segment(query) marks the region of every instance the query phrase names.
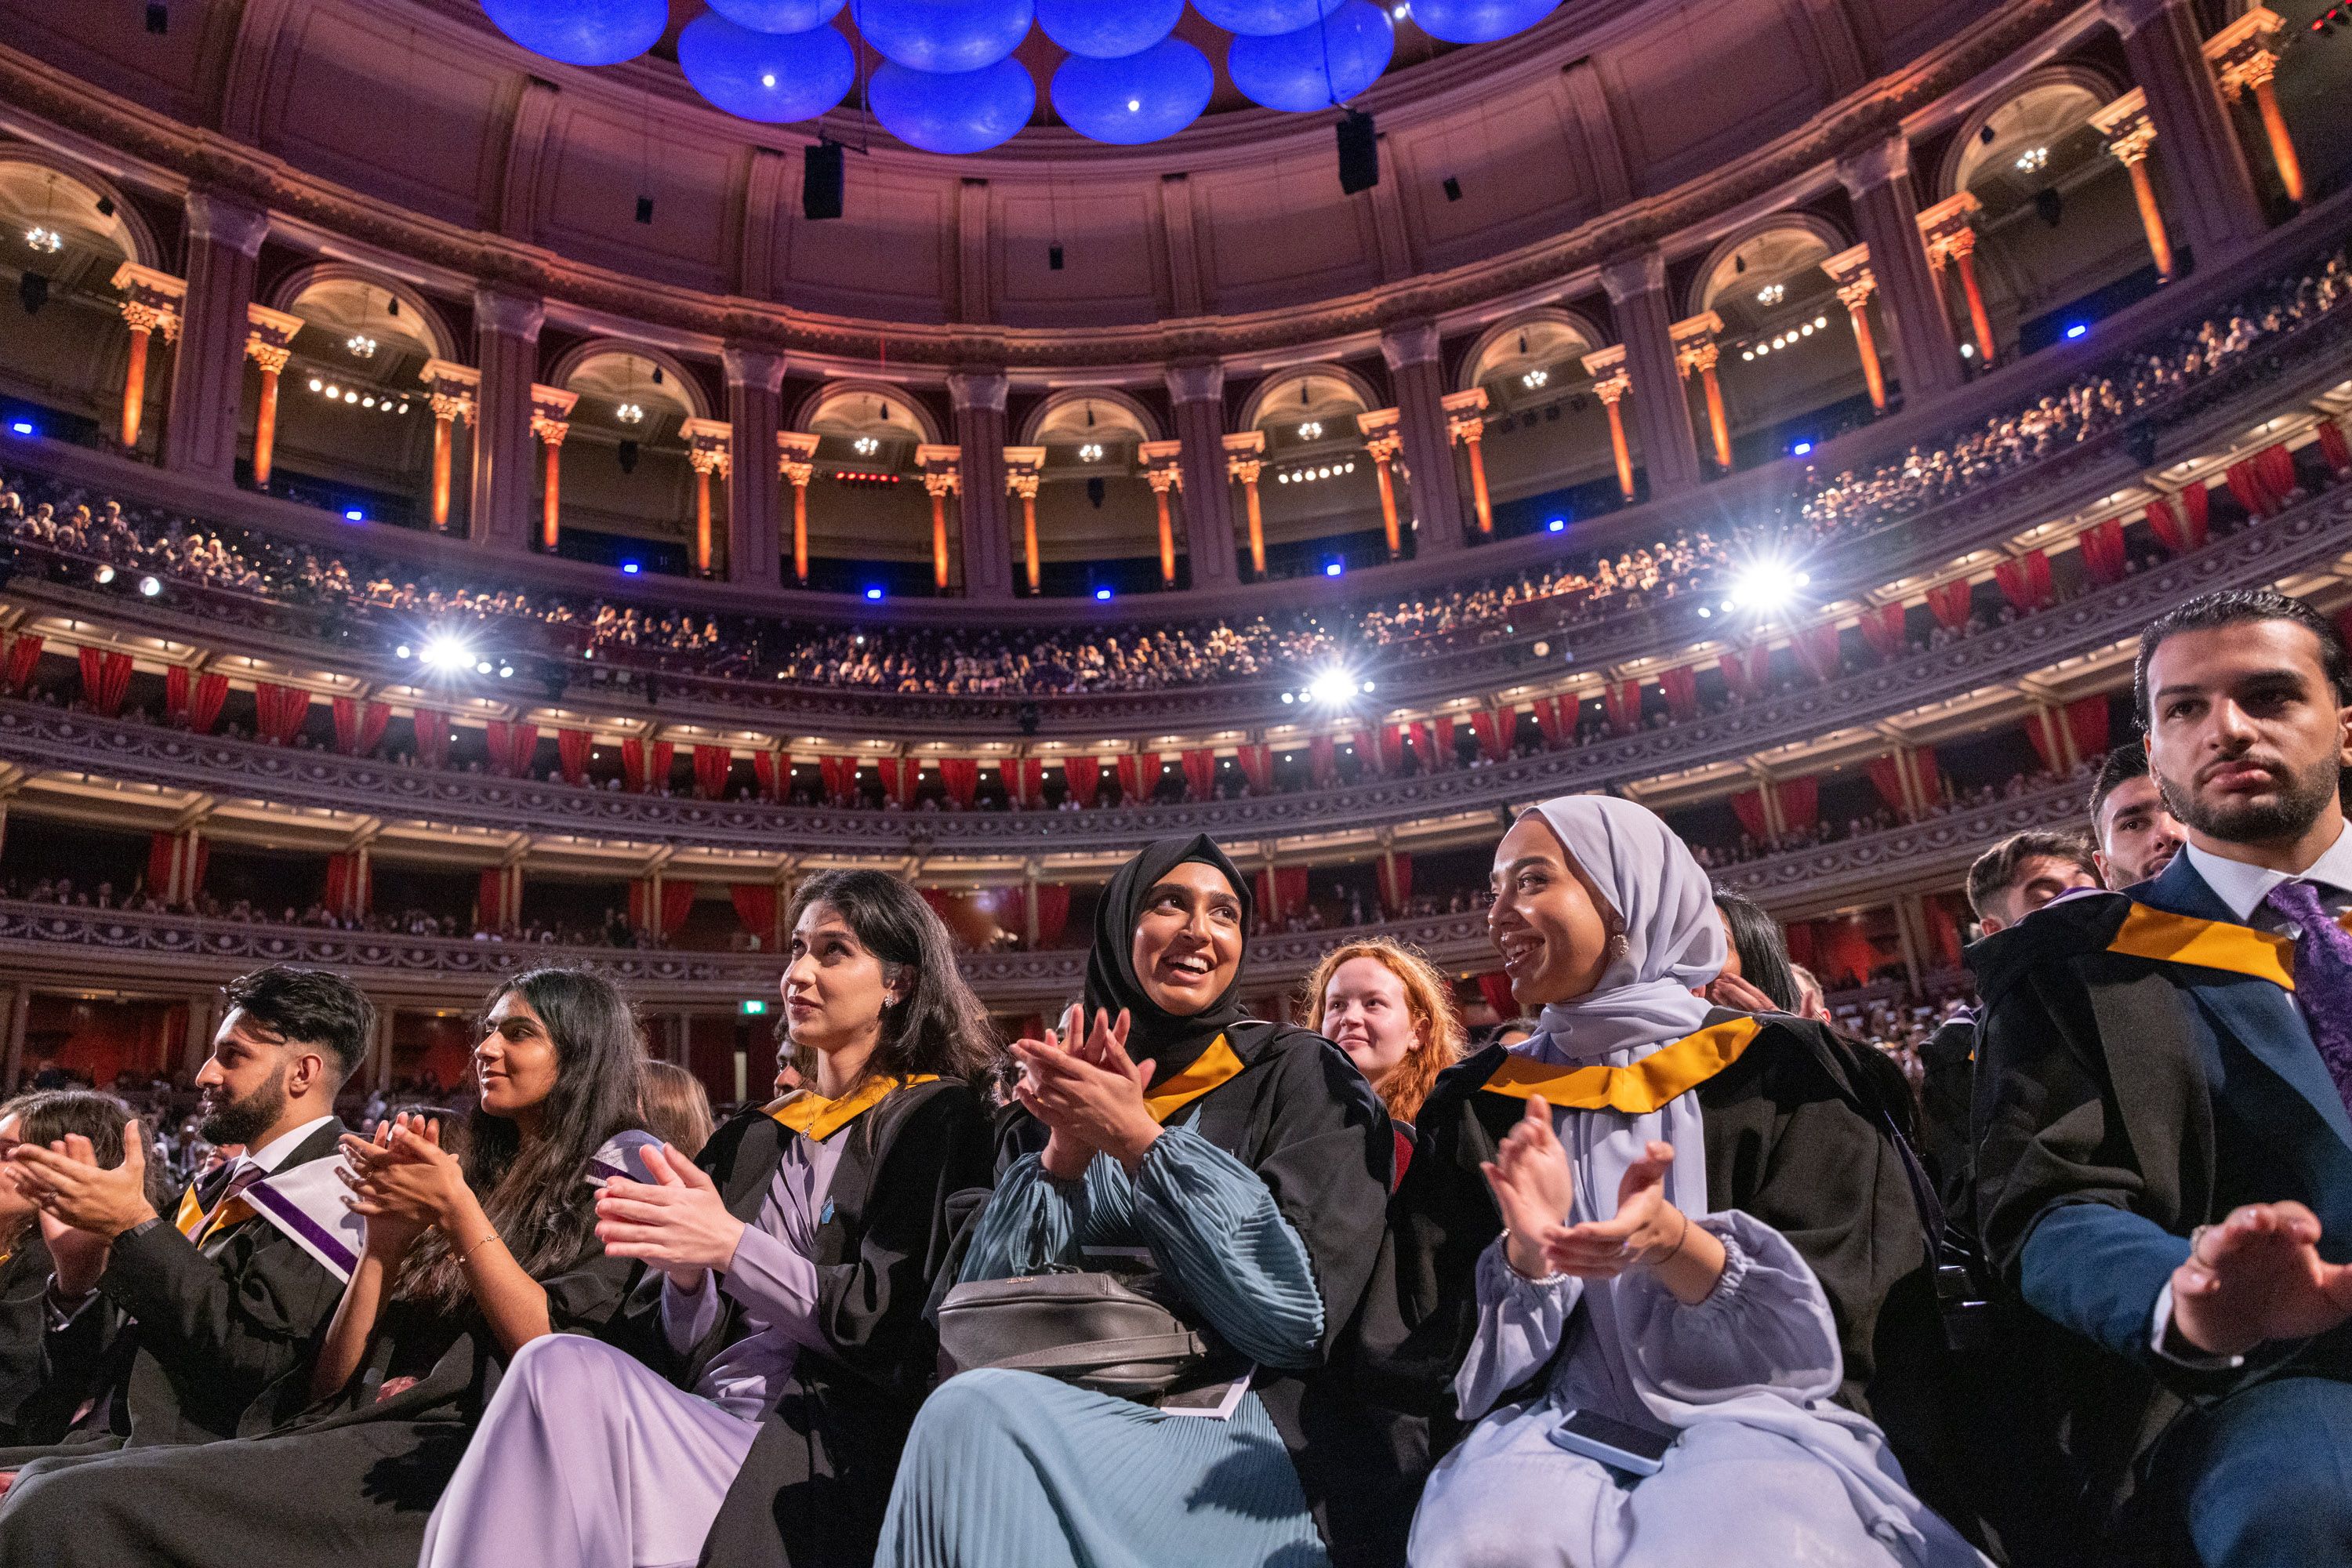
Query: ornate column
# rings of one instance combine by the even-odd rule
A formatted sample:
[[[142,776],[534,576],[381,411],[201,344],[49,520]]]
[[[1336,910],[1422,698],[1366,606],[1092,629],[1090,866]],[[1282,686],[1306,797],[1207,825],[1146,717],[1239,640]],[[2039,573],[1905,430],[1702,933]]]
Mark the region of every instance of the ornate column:
[[[1225,441],[1224,371],[1214,363],[1172,365],[1164,375],[1173,406],[1176,456],[1172,466],[1175,485],[1184,496],[1187,548],[1192,588],[1223,589],[1238,584],[1231,479]],[[1163,565],[1172,561],[1172,556],[1163,555]]]
[[[814,458],[820,438],[814,434],[780,430],[775,439],[779,451],[779,473],[792,485],[793,507],[792,534],[793,570],[797,585],[806,586],[809,581],[808,489],[814,475]]]
[[[2305,185],[2298,157],[2274,95],[2273,80],[2279,58],[2275,40],[2285,26],[2283,17],[2259,4],[2205,41],[2204,49],[2225,102],[2233,104],[2250,89],[2285,195],[2299,205],[2305,198]]]
[[[1395,495],[1392,468],[1400,459],[1402,440],[1399,432],[1400,412],[1394,407],[1366,412],[1358,416],[1358,426],[1373,465],[1381,511],[1386,547],[1391,561],[1402,555],[1402,532]]]
[[[280,376],[290,357],[290,344],[304,324],[300,318],[249,303],[245,353],[259,365],[260,382],[252,464],[252,481],[255,489],[267,489],[272,470]]]
[[[2200,265],[2210,267],[2259,237],[2266,227],[2248,164],[2207,60],[2192,0],[2105,0],[2105,16],[2121,36],[2132,79],[2144,90],[2147,114],[2164,145],[2165,171],[2175,216],[2182,224]]]
[[[1718,468],[1727,473],[1732,469],[1732,458],[1726,415],[1717,373],[1719,352],[1716,339],[1723,328],[1718,314],[1710,310],[1675,323],[1671,329],[1678,373],[1686,383],[1695,371],[1701,378],[1714,456]]]
[[[1138,454],[1143,465],[1143,476],[1153,491],[1156,505],[1159,561],[1164,587],[1174,588],[1177,581],[1173,523],[1170,491],[1182,487],[1182,447],[1181,442],[1152,442],[1140,444]]]
[[[1621,405],[1632,384],[1625,368],[1626,352],[1622,345],[1612,345],[1581,358],[1583,369],[1595,378],[1593,391],[1603,404],[1609,425],[1612,455],[1622,497],[1630,502],[1635,495],[1635,481]]]
[[[1971,221],[1981,206],[1977,198],[1968,192],[1959,192],[1919,214],[1918,220],[1922,239],[1941,295],[1941,275],[1948,261],[1958,274],[1979,365],[1990,367],[1996,359],[1995,342],[1972,263],[1975,237]]]
[[[1239,480],[1244,490],[1246,539],[1253,577],[1263,580],[1266,570],[1260,479],[1265,466],[1265,437],[1262,429],[1225,434],[1223,440],[1230,480]]]
[[[247,332],[258,250],[268,226],[268,214],[218,194],[197,190],[187,196],[187,285],[165,428],[165,464],[173,469],[227,479],[233,472],[240,419]]]
[[[426,386],[435,423],[430,495],[430,517],[435,531],[446,531],[450,518],[455,425],[461,420],[470,426],[475,418],[479,375],[473,368],[433,358],[419,372],[419,380]]]
[[[1649,248],[1602,267],[1601,280],[1610,297],[1635,396],[1634,414],[1643,437],[1643,460],[1653,498],[1675,495],[1696,486],[1700,477],[1696,446],[1675,363],[1663,254]]]
[[[181,279],[126,261],[114,273],[110,285],[125,293],[121,309],[131,337],[122,394],[120,438],[125,448],[136,448],[143,417],[149,352],[152,335],[160,330],[168,342],[178,339],[185,286]]]
[[[947,496],[960,493],[960,447],[941,445],[921,445],[917,449],[917,460],[931,506],[932,535],[932,558],[935,589],[945,595],[951,582],[950,544],[945,508]],[[967,557],[966,571],[968,579],[973,566]]]
[[[1411,481],[1417,556],[1452,551],[1465,546],[1461,503],[1444,406],[1441,339],[1434,324],[1424,321],[1393,326],[1382,333],[1381,347],[1397,400],[1397,433]]]
[[[1446,414],[1449,440],[1466,447],[1472,486],[1473,513],[1481,537],[1491,537],[1493,531],[1492,508],[1483,458],[1484,411],[1488,398],[1484,387],[1474,388],[1444,395],[1441,401]]]
[[[1042,571],[1035,507],[1048,450],[1043,447],[1009,447],[1003,449],[1008,486],[1022,503],[1022,557],[1027,591],[1034,595],[1041,591]]]
[[[1894,358],[1907,404],[1915,405],[1961,384],[1956,341],[1919,236],[1907,139],[1897,133],[1839,163],[1838,171],[1853,203],[1857,225],[1895,335]]]
[[[540,299],[486,286],[477,289],[474,301],[479,394],[475,431],[468,531],[475,542],[518,552],[528,548],[533,439],[530,421],[543,305]]]
[[[2147,116],[2144,90],[2136,88],[2093,113],[2089,121],[2105,140],[2107,149],[2126,168],[2146,240],[2161,279],[2168,281],[2175,273],[2175,260],[2147,162],[2158,132]]]
[[[530,431],[545,448],[541,546],[548,553],[556,552],[560,537],[560,450],[568,434],[568,417],[577,402],[577,393],[541,384],[533,384]]]
[[[992,369],[951,373],[948,382],[954,404],[957,438],[960,450],[959,478],[964,597],[1003,601],[1013,595],[1013,556],[1007,503],[1010,489],[1003,468],[1007,430],[1005,413],[1009,380],[1002,371]]]
[[[711,488],[713,475],[725,479],[731,472],[731,426],[722,421],[697,418],[682,421],[680,433],[688,438],[688,459],[697,477],[696,521],[692,567],[697,574],[707,577],[714,572],[714,534]]]
[[[1824,260],[1821,265],[1832,280],[1849,316],[1864,375],[1875,412],[1884,412],[1886,405],[1885,386],[1866,305],[1875,288],[1875,279],[1868,264],[1867,246],[1857,246]]]
[[[730,432],[730,453],[747,454],[740,472],[730,464],[728,578],[731,582],[767,589],[779,583],[778,468],[751,458],[775,447],[781,420],[780,388],[785,366],[782,355],[730,346],[723,353]]]

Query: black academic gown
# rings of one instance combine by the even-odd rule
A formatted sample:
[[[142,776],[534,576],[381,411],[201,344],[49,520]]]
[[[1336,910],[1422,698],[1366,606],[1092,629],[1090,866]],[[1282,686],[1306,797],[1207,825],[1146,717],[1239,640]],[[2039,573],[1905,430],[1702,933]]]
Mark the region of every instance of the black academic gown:
[[[472,1307],[452,1313],[397,1300],[385,1307],[362,1372],[346,1392],[305,1411],[289,1425],[257,1436],[195,1447],[134,1448],[25,1473],[0,1506],[0,1562],[13,1568],[253,1568],[333,1563],[339,1568],[415,1568],[429,1516],[502,1375],[506,1361],[486,1320]],[[540,1277],[555,1332],[598,1333],[620,1308],[635,1267],[627,1260],[605,1258],[592,1230],[583,1247],[562,1268]],[[580,1201],[593,1205],[594,1191],[583,1180]]]
[[[23,1239],[0,1260],[0,1444],[32,1444],[54,1439],[26,1433],[26,1418],[41,1388],[46,1314],[43,1303],[52,1265],[37,1225],[28,1226]]]
[[[1911,1471],[1900,1433],[1926,1422],[1914,1409],[1932,1398],[1923,1370],[1937,1352],[1932,1258],[1912,1169],[1869,1084],[1857,1082],[1844,1048],[1824,1026],[1784,1015],[1759,1016],[1760,1029],[1735,1062],[1696,1089],[1703,1116],[1710,1210],[1738,1209],[1782,1233],[1821,1279],[1839,1334],[1845,1372],[1839,1402],[1881,1421]],[[1448,1450],[1466,1429],[1455,1415],[1452,1382],[1475,1335],[1475,1261],[1505,1227],[1481,1168],[1527,1111],[1526,1100],[1484,1090],[1509,1052],[1495,1045],[1441,1074],[1416,1123],[1418,1151],[1391,1205],[1391,1236],[1360,1334],[1365,1382],[1381,1405],[1425,1426],[1430,1460]],[[1506,1400],[1532,1396],[1549,1377],[1547,1369]],[[1737,1016],[1718,1010],[1709,1025]]]
[[[1349,1374],[1354,1358],[1344,1348],[1380,1248],[1396,1143],[1385,1109],[1346,1056],[1318,1034],[1252,1020],[1223,1031],[1243,1070],[1167,1117],[1165,1126],[1187,1128],[1250,1167],[1273,1193],[1278,1211],[1303,1240],[1325,1310],[1320,1361],[1307,1369],[1261,1368],[1253,1385],[1282,1437],[1336,1564],[1393,1563],[1377,1547],[1376,1525],[1407,1481]],[[1003,1150],[1012,1157],[1044,1150],[1047,1130],[1024,1111],[1011,1118]]]
[[[2155,1299],[2189,1251],[2190,1231],[2248,1202],[2302,1201],[2322,1220],[2321,1254],[2336,1263],[2352,1259],[2352,1126],[2291,994],[2273,978],[2118,950],[2150,945],[2126,935],[2137,908],[2243,930],[2184,855],[2129,894],[2079,896],[2057,901],[1969,950],[1982,998],[1974,1122],[1979,1229],[1990,1260],[2029,1306],[2064,1330],[2074,1352],[2063,1366],[2063,1423],[2085,1507],[2097,1515],[2128,1499],[2140,1466],[2188,1404],[2217,1401],[2254,1380],[2294,1373],[2352,1379],[2352,1324],[2297,1344],[2263,1347],[2235,1373],[2196,1372],[2154,1354],[2148,1346]]]
[[[297,1414],[307,1401],[303,1381],[315,1343],[341,1297],[342,1282],[277,1226],[257,1215],[215,1231],[198,1247],[178,1233],[167,1215],[163,1223],[114,1243],[94,1300],[71,1322],[45,1333],[39,1401],[69,1410],[86,1405],[87,1412],[58,1447],[0,1450],[0,1470],[55,1454],[85,1454],[114,1447],[208,1443],[263,1432]],[[298,1144],[277,1170],[336,1156],[344,1126],[332,1120]]]
[[[701,1556],[706,1564],[790,1564],[793,1568],[862,1568],[873,1561],[898,1458],[920,1402],[938,1377],[937,1337],[923,1310],[954,1240],[950,1200],[992,1180],[992,1139],[987,1107],[964,1082],[941,1080],[899,1088],[833,1137],[846,1140],[816,1232],[820,1323],[830,1349],[822,1353],[804,1349],[795,1357],[789,1390],[764,1423],[724,1501]],[[755,1107],[721,1127],[698,1157],[736,1217],[754,1223],[792,1132]],[[718,1353],[743,1335],[743,1308],[722,1291],[722,1310],[712,1330],[683,1356],[671,1348],[659,1322],[661,1274],[649,1270],[606,1336],[688,1389]]]

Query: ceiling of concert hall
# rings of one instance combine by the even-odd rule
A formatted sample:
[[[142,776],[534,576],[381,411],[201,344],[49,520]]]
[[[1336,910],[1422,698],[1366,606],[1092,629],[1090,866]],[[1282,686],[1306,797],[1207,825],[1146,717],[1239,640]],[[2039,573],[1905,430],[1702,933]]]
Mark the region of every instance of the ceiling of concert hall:
[[[509,42],[474,0],[170,0],[166,30],[149,31],[138,5],[58,7],[40,0],[0,0],[0,25],[14,46],[167,118],[257,147],[303,180],[464,233],[485,233],[659,286],[777,300],[815,317],[1084,331],[1205,317],[1244,318],[1366,296],[1418,277],[1476,273],[1612,213],[1706,181],[1761,149],[1801,142],[1819,116],[1867,92],[1917,92],[1914,70],[1958,75],[1947,46],[1988,15],[1979,0],[1723,0],[1716,4],[1569,0],[1525,31],[1496,42],[1445,47],[1403,19],[1389,69],[1349,105],[1376,116],[1381,183],[1360,196],[1340,194],[1333,132],[1339,112],[1284,113],[1251,105],[1220,66],[1207,112],[1171,137],[1137,147],[1105,146],[1054,122],[1046,87],[1062,51],[1036,32],[1015,53],[1041,86],[1034,122],[995,150],[963,157],[917,152],[891,139],[850,103],[814,122],[762,126],[711,109],[680,73],[674,42],[702,0],[675,0],[663,41],[627,63],[593,68],[561,64]],[[801,219],[802,151],[819,132],[849,146],[845,216],[828,223]],[[1222,63],[1226,37],[1188,7],[1176,31]],[[2022,26],[2061,8],[2028,3],[2000,14]]]

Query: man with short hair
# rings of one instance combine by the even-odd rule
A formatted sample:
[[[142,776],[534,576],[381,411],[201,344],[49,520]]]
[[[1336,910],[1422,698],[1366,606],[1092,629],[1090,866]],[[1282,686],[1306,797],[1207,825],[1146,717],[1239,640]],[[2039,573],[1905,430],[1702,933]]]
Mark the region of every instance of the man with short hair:
[[[226,987],[229,1006],[197,1081],[204,1138],[244,1150],[191,1185],[172,1219],[157,1214],[143,1190],[150,1136],[135,1121],[125,1128],[121,1165],[103,1169],[86,1147],[17,1147],[11,1153],[21,1186],[53,1221],[45,1375],[55,1384],[79,1383],[94,1395],[81,1426],[57,1453],[87,1453],[123,1446],[203,1442],[260,1432],[308,1403],[302,1371],[356,1261],[359,1224],[342,1205],[335,1096],[365,1055],[376,1021],[373,1006],[352,982],[330,972],[278,965],[246,974]],[[0,1452],[0,1468],[14,1468],[49,1450]]]
[[[2168,865],[2185,840],[2182,827],[2165,805],[2150,769],[2146,744],[2136,741],[2115,748],[2107,754],[2091,795],[2089,807],[2100,879],[2108,889],[2122,890],[2155,878]]]
[[[2041,830],[2016,833],[1979,856],[1971,866],[1967,879],[1968,898],[1987,936],[2014,925],[2030,913],[2068,892],[2102,886],[2097,866],[2088,847],[2077,835]]]
[[[2064,899],[1970,951],[1984,1001],[1974,1121],[1979,1226],[1989,1254],[2027,1305],[2070,1332],[2069,1441],[2093,1498],[2137,1497],[2119,1521],[2128,1557],[2256,1568],[2352,1563],[2352,841],[2340,797],[2352,751],[2352,664],[2335,626],[2297,600],[2259,589],[2210,594],[2167,613],[2142,633],[2134,685],[2153,778],[2186,841],[2159,875],[2127,892]]]

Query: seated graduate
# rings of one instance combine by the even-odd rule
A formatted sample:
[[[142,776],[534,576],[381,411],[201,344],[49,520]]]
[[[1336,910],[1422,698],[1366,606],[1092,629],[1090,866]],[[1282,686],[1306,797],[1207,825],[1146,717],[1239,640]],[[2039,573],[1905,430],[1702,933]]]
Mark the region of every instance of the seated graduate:
[[[1409,1129],[1439,1073],[1462,1058],[1467,1038],[1446,981],[1421,953],[1382,937],[1349,942],[1324,954],[1306,981],[1304,1026],[1337,1044],[1377,1091],[1401,1131]]]
[[[2094,1523],[2123,1560],[2255,1567],[2352,1563],[2352,840],[2341,798],[2352,751],[2352,665],[2336,626],[2303,603],[2266,589],[2209,594],[2166,613],[2141,634],[2134,692],[2154,778],[2187,840],[2154,877],[2121,892],[2057,900],[1969,950],[1982,996],[1975,1108],[1979,1218],[1986,1248],[2010,1285],[2084,1352],[2070,1388],[2072,1450],[2099,1503],[2131,1505]]]
[[[148,1191],[146,1133],[133,1122],[123,1131],[123,1161],[108,1169],[85,1152],[63,1152],[26,1143],[10,1152],[23,1187],[59,1226],[54,1241],[44,1378],[61,1403],[86,1403],[89,1410],[56,1450],[0,1450],[0,1469],[42,1458],[166,1444],[206,1443],[267,1429],[308,1403],[301,1375],[352,1266],[356,1226],[346,1226],[333,1158],[344,1129],[331,1109],[338,1091],[365,1054],[374,1025],[374,1007],[352,982],[330,972],[271,965],[226,986],[227,1011],[199,1075],[201,1132],[209,1142],[245,1148],[187,1189],[173,1219],[162,1217]]]
[[[0,1508],[0,1559],[15,1568],[121,1568],[140,1563],[208,1568],[320,1563],[414,1568],[427,1521],[509,1360],[520,1347],[549,1333],[595,1332],[619,1309],[633,1265],[604,1255],[593,1226],[598,1183],[631,1167],[652,1141],[635,1129],[642,1048],[633,1011],[613,983],[589,971],[556,968],[524,972],[492,993],[472,1062],[481,1096],[460,1160],[441,1147],[438,1124],[396,1118],[370,1139],[346,1138],[350,1210],[364,1221],[362,1249],[308,1376],[318,1401],[286,1426],[257,1436],[194,1447],[134,1448],[50,1470],[53,1461],[26,1468]]]
[[[1010,1143],[1019,1151],[975,1221],[961,1279],[971,1282],[1087,1264],[1085,1248],[1145,1249],[1191,1325],[1214,1338],[1233,1399],[1228,1415],[1181,1415],[1028,1372],[988,1368],[955,1375],[930,1395],[908,1442],[877,1563],[898,1568],[1019,1563],[1030,1568],[1125,1562],[1317,1564],[1328,1560],[1319,1523],[1344,1512],[1349,1491],[1394,1491],[1397,1480],[1355,1465],[1319,1436],[1332,1398],[1325,1359],[1356,1307],[1381,1237],[1393,1142],[1386,1116],[1360,1075],[1331,1044],[1302,1030],[1246,1019],[1238,996],[1251,904],[1245,879],[1208,838],[1155,842],[1114,874],[1097,909],[1083,1009],[1073,1008],[1064,1035],[1013,1045],[1024,1068]]]
[[[1926,1237],[1899,1156],[1862,1112],[1843,1057],[1818,1025],[1717,1009],[1693,992],[1717,976],[1727,947],[1703,869],[1656,816],[1622,799],[1570,795],[1524,813],[1497,847],[1490,927],[1517,1000],[1542,1007],[1542,1033],[1514,1051],[1491,1047],[1443,1077],[1423,1110],[1420,1149],[1395,1205],[1402,1306],[1461,1419],[1478,1423],[1431,1475],[1412,1530],[1411,1562],[1424,1568],[1475,1564],[1975,1564],[1976,1552],[1912,1495],[1877,1426],[1848,1405],[1865,1380],[1874,1319],[1899,1277],[1926,1267]],[[1657,1471],[1639,1479],[1576,1447],[1575,1413],[1603,1417],[1669,1443]]]
[[[120,1166],[123,1152],[123,1129],[132,1117],[128,1106],[113,1096],[87,1089],[32,1091],[0,1105],[0,1444],[37,1445],[57,1442],[89,1391],[44,1377],[45,1306],[54,1263],[46,1238],[54,1234],[69,1251],[84,1235],[43,1214],[18,1180],[22,1168],[5,1161],[6,1152],[20,1143],[47,1148],[59,1145],[107,1170]],[[92,1237],[85,1245],[102,1246]]]
[[[651,1269],[612,1341],[551,1339],[525,1348],[493,1404],[427,1531],[424,1564],[534,1563],[593,1568],[707,1562],[849,1565],[870,1564],[905,1434],[937,1373],[937,1339],[922,1311],[952,1240],[948,1198],[992,1179],[989,1112],[973,1085],[995,1054],[984,1011],[961,978],[945,927],[911,887],[880,871],[850,869],[814,876],[797,890],[782,995],[790,1040],[812,1085],[738,1114],[715,1134],[698,1165],[669,1146],[647,1152],[651,1183],[609,1182],[598,1207],[608,1255],[643,1259]]]

